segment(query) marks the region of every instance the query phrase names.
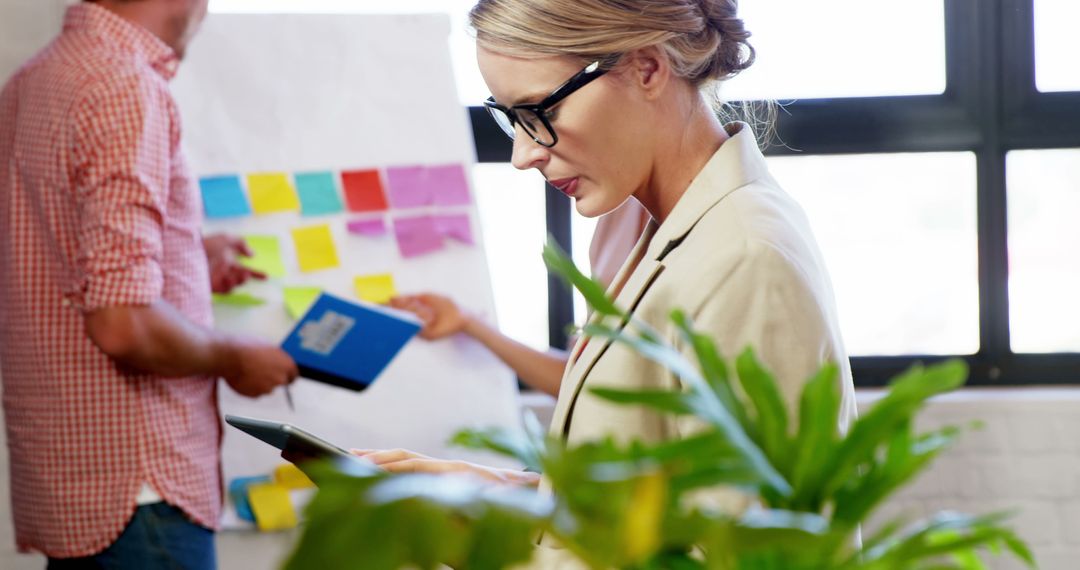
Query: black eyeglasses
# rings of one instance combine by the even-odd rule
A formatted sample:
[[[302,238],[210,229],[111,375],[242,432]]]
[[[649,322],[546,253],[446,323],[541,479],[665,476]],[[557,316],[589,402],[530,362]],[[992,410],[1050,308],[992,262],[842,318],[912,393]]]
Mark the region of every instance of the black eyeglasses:
[[[516,125],[520,124],[536,143],[549,148],[553,147],[558,141],[558,137],[550,121],[552,108],[573,93],[607,72],[608,68],[599,60],[593,62],[556,89],[538,104],[521,104],[508,107],[500,105],[491,97],[484,102],[485,107],[503,131],[513,140],[516,135]]]

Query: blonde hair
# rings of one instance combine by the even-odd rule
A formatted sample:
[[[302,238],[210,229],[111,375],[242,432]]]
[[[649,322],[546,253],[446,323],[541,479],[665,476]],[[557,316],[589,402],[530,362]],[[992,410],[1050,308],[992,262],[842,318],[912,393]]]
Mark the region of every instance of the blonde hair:
[[[604,60],[644,47],[658,46],[667,53],[676,75],[697,86],[730,78],[752,64],[756,53],[748,41],[750,34],[736,15],[737,0],[480,0],[470,12],[470,23],[475,31],[478,44],[492,51],[509,55],[551,55],[576,57],[585,61]]]
[[[719,95],[719,84],[751,66],[757,53],[748,41],[751,35],[737,15],[738,0],[479,0],[470,12],[469,19],[479,46],[494,52],[514,56],[571,56],[586,62],[599,60],[610,66],[621,55],[640,48],[657,46],[667,54],[675,75],[686,80],[709,96],[717,113],[725,120],[737,118],[751,123],[766,140],[771,138],[776,109],[773,103],[732,105],[724,103]]]

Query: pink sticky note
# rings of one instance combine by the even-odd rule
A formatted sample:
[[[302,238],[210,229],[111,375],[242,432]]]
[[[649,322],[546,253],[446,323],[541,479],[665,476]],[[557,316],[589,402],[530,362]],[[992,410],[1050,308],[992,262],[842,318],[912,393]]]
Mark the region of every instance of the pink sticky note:
[[[410,258],[437,251],[443,248],[443,238],[433,216],[419,216],[418,217],[398,218],[394,220],[394,230],[400,252],[403,257]]]
[[[466,214],[458,215],[441,215],[435,217],[435,224],[438,231],[443,237],[453,239],[469,245],[475,245],[471,228],[470,217]]]
[[[370,237],[382,236],[387,233],[386,225],[383,219],[379,218],[378,219],[360,220],[351,221],[347,223],[347,228],[348,232],[353,234]]]
[[[428,179],[435,204],[444,206],[467,205],[471,203],[467,180],[464,168],[461,164],[452,164],[428,168]]]
[[[406,208],[415,208],[433,205],[434,199],[431,186],[428,181],[427,169],[418,166],[416,167],[406,167],[388,168],[386,172],[389,191],[389,198],[392,206],[399,209]]]

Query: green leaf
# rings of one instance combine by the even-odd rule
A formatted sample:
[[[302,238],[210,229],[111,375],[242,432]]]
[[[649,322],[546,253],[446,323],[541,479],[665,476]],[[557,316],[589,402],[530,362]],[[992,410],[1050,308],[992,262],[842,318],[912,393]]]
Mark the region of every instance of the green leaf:
[[[624,318],[625,314],[606,296],[604,288],[600,283],[585,275],[577,268],[569,257],[561,248],[553,236],[550,236],[543,252],[543,258],[549,270],[566,281],[581,293],[590,307],[599,314]]]
[[[493,451],[499,454],[517,459],[529,470],[539,472],[541,468],[541,456],[543,452],[542,443],[539,448],[535,439],[531,439],[527,434],[521,434],[500,428],[483,430],[463,430],[454,435],[451,440],[452,444],[471,449],[486,450]]]
[[[736,394],[731,384],[726,363],[722,359],[711,337],[694,331],[690,318],[682,310],[674,310],[671,315],[671,319],[684,339],[693,349],[704,377],[721,403],[736,417],[745,430],[753,436],[751,432],[751,424],[746,413],[745,407]]]
[[[799,426],[795,439],[791,480],[795,490],[791,506],[816,512],[820,511],[826,498],[822,486],[828,475],[826,458],[833,453],[838,437],[837,421],[842,397],[838,386],[839,368],[834,364],[828,363],[808,381],[803,390],[800,401]]]
[[[736,361],[736,367],[741,386],[753,405],[760,435],[758,443],[768,458],[776,465],[789,465],[791,461],[788,442],[788,419],[784,401],[773,375],[768,372],[755,357],[753,349],[748,347],[739,356]]]
[[[668,390],[640,390],[636,391],[596,387],[589,390],[593,395],[614,403],[626,405],[636,404],[641,405],[657,410],[678,415],[688,415],[694,413],[694,407],[688,400],[693,396],[689,394]]]

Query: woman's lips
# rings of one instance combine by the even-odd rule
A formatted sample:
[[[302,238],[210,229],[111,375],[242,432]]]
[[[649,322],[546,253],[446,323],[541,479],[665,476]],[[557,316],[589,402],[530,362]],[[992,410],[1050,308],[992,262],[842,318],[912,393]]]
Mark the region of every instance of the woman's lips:
[[[570,178],[548,181],[551,185],[569,197],[573,198],[575,197],[578,184],[578,178]]]

